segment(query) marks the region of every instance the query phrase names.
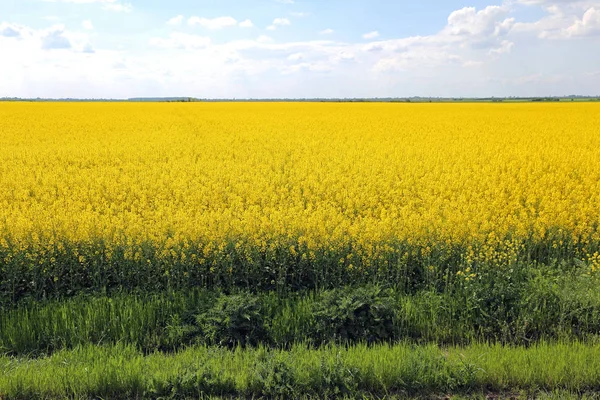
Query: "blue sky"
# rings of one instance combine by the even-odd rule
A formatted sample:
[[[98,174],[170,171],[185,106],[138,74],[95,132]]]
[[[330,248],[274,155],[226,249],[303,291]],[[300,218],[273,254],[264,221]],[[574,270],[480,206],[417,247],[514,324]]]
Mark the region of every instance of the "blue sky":
[[[382,0],[35,0],[1,0],[0,8],[0,96],[38,97],[121,98],[144,96],[192,96],[202,98],[375,97],[432,96],[493,96],[600,95],[600,0],[426,0],[420,1]]]

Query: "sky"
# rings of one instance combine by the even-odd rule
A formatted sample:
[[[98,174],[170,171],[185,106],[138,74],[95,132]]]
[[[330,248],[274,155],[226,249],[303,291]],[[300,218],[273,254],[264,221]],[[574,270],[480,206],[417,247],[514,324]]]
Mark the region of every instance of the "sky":
[[[0,97],[89,98],[116,98],[186,96],[200,98],[260,98],[451,97],[600,95],[600,0],[217,0],[0,0]]]

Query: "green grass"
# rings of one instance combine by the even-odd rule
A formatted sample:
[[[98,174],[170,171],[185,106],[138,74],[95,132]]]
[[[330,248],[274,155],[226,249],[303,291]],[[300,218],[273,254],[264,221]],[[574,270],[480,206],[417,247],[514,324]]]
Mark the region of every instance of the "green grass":
[[[494,395],[553,398],[591,397],[600,389],[600,278],[589,274],[589,265],[577,260],[570,262],[520,263],[493,268],[481,266],[473,279],[466,280],[446,269],[422,269],[420,264],[402,271],[399,279],[380,279],[375,276],[357,280],[356,285],[330,289],[331,283],[343,283],[347,277],[334,278],[322,288],[281,290],[232,284],[195,286],[175,285],[121,288],[110,290],[76,290],[56,296],[23,295],[19,301],[0,302],[0,360],[0,399],[59,398],[166,398],[232,397],[335,398],[439,398],[452,393],[469,399]],[[375,285],[371,281],[391,283]]]
[[[439,348],[433,345],[415,346],[409,344],[383,345],[328,346],[317,350],[298,345],[287,351],[267,349],[262,347],[230,350],[202,346],[189,348],[173,354],[156,353],[145,356],[133,347],[122,345],[102,347],[86,346],[67,351],[60,351],[47,358],[36,359],[0,357],[0,398],[13,399],[54,398],[129,398],[187,397],[196,398],[202,395],[259,397],[266,396],[298,397],[307,395],[328,396],[421,396],[447,394],[475,395],[485,393],[519,393],[526,395],[545,393],[581,394],[600,390],[600,345],[539,343],[528,348],[481,344],[464,347]]]
[[[316,346],[333,342],[341,343],[410,341],[418,344],[435,343],[447,345],[464,345],[484,341],[527,345],[542,340],[558,340],[596,342],[600,331],[600,293],[597,281],[577,274],[558,274],[552,269],[539,268],[525,279],[517,274],[513,278],[495,279],[492,286],[487,280],[474,282],[453,292],[438,291],[431,287],[408,295],[400,288],[371,286],[281,295],[274,293],[253,294],[246,292],[228,295],[213,291],[199,290],[143,294],[121,294],[109,296],[94,296],[84,295],[65,300],[20,303],[16,308],[0,309],[0,353],[35,356],[89,344],[129,344],[145,352],[173,351],[190,344],[213,344],[230,345],[237,342],[259,343],[277,348],[288,348],[296,343],[311,343]]]

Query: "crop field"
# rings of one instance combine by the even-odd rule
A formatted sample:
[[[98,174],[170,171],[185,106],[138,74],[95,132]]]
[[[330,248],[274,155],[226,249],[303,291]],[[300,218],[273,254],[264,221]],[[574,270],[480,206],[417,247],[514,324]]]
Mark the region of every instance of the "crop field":
[[[486,268],[509,268],[517,262],[583,261],[592,273],[600,267],[598,252],[600,243],[600,107],[596,104],[564,105],[495,105],[211,104],[4,104],[0,109],[0,211],[1,297],[10,302],[25,296],[52,296],[85,289],[151,287],[211,286],[277,288],[310,288],[386,278],[409,279],[471,279]]]
[[[96,397],[159,396],[150,389],[85,387],[81,380],[76,393],[52,384],[52,374],[34,390],[26,387],[33,373],[20,366],[25,355],[54,368],[54,353],[71,357],[96,352],[131,354],[130,363],[173,356],[172,362],[217,347],[231,356],[266,362],[260,351],[278,358],[293,350],[308,357],[331,356],[333,346],[352,345],[347,351],[369,351],[368,344],[378,343],[377,352],[425,351],[434,364],[445,351],[430,346],[449,346],[452,354],[490,351],[524,357],[513,345],[538,346],[536,363],[544,366],[545,355],[572,345],[584,358],[586,348],[597,354],[600,324],[600,103],[516,104],[174,103],[0,103],[0,354],[0,369],[22,380],[0,380],[0,397]],[[597,369],[571,371],[578,384],[565,384],[558,371],[539,376],[535,382],[474,371],[462,381],[465,366],[452,356],[453,385],[436,381],[427,389],[432,393],[484,390],[487,378],[497,390],[574,390],[580,394],[600,388]],[[280,364],[267,363],[270,379],[260,391],[248,381],[222,389],[214,375],[192,382],[192,394],[272,396],[281,379]],[[405,393],[386,369],[386,388],[369,381],[367,366],[362,365],[358,387],[330,388],[332,395],[351,395],[360,391],[379,395],[422,394],[418,389]],[[288,396],[315,395],[320,391],[282,384]],[[424,366],[409,378],[418,383]]]

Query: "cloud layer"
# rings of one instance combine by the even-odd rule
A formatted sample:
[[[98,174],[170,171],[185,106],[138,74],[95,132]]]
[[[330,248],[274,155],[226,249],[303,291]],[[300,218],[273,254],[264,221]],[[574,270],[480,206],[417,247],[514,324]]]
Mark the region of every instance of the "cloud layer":
[[[449,13],[445,26],[440,26],[436,33],[421,36],[393,37],[377,29],[356,33],[355,40],[339,40],[339,30],[327,26],[315,29],[303,40],[286,40],[280,35],[300,28],[310,18],[307,13],[297,12],[272,17],[262,28],[249,18],[235,15],[209,16],[180,14],[163,20],[163,26],[152,33],[143,46],[95,47],[93,43],[102,38],[102,33],[92,19],[80,20],[78,28],[57,24],[37,29],[10,21],[0,21],[0,51],[11,63],[0,63],[0,96],[45,97],[85,97],[190,96],[205,98],[324,97],[450,96],[479,96],[600,94],[600,56],[591,49],[600,48],[600,1],[574,0],[507,0],[502,3],[481,8],[465,7]],[[97,7],[107,13],[118,11],[136,14],[132,5],[117,0],[54,0]],[[518,19],[522,10],[539,10],[542,16],[532,21]]]

